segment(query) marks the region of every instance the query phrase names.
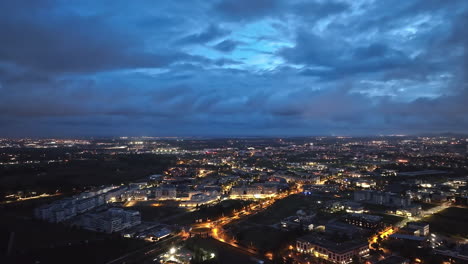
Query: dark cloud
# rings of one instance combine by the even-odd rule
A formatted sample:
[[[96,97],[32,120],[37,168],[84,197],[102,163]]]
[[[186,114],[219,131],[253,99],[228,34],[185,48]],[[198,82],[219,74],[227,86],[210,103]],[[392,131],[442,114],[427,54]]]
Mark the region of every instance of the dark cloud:
[[[380,72],[386,70],[409,67],[414,62],[404,52],[391,48],[384,44],[378,43],[372,43],[366,46],[353,45],[338,38],[333,37],[329,38],[324,38],[301,31],[297,35],[296,46],[289,48],[285,48],[278,53],[291,63],[306,65],[300,73],[304,75],[315,76],[323,78],[327,80],[352,76],[353,74]]]
[[[119,32],[100,17],[88,17],[75,15],[59,17],[46,17],[42,18],[42,14],[36,21],[34,16],[24,18],[13,13],[6,16],[0,16],[0,36],[3,36],[0,48],[0,61],[2,61],[43,72],[89,72],[127,68],[150,67],[164,67],[178,60],[189,59],[191,57],[179,51],[169,51],[157,53],[145,51],[138,38],[129,34]]]
[[[327,16],[343,12],[349,9],[351,7],[347,3],[343,2],[331,1],[317,2],[319,1],[303,1],[293,5],[293,9],[295,14],[306,17],[309,19],[313,19],[327,17]]]
[[[222,58],[220,59],[219,59],[214,62],[215,64],[215,65],[219,66],[230,65],[236,65],[243,64],[242,62],[230,59]]]
[[[347,48],[347,43],[342,40],[337,36],[332,38],[326,38],[301,30],[297,34],[295,47],[285,48],[278,53],[292,63],[312,65],[323,66],[332,66],[336,64],[336,60],[342,59]]]
[[[223,15],[229,19],[236,20],[247,20],[264,16],[271,14],[271,12],[276,11],[280,4],[278,0],[258,0],[254,1],[246,0],[222,0],[214,6],[215,11],[219,12]]]
[[[468,3],[462,0],[446,1],[427,0],[405,1],[337,1],[223,0],[211,1],[195,0],[188,3],[176,1],[142,1],[130,4],[124,0],[71,2],[63,0],[35,1],[0,1],[0,115],[1,135],[12,136],[206,135],[288,135],[404,133],[439,132],[466,132],[468,128],[468,36],[465,32],[468,25]]]
[[[230,52],[234,51],[239,44],[241,44],[241,42],[228,39],[227,39],[217,43],[214,47],[215,49],[222,52]]]
[[[314,0],[310,1],[291,1],[269,0],[258,0],[254,1],[244,0],[222,0],[213,6],[216,13],[220,13],[224,19],[231,21],[244,21],[255,20],[267,17],[274,18],[283,18],[289,15],[299,16],[308,20],[316,20],[340,13],[348,9],[349,5],[345,2],[331,1],[318,1]]]
[[[466,2],[463,0],[445,1],[433,0],[419,0],[402,2],[397,0],[390,0],[383,3],[374,2],[366,6],[365,6],[367,13],[372,14],[371,16],[362,16],[359,21],[348,26],[360,31],[365,30],[377,30],[381,32],[384,32],[389,30],[406,26],[408,22],[413,20],[419,16],[427,15],[434,19],[439,18],[443,19],[460,11],[466,9]]]

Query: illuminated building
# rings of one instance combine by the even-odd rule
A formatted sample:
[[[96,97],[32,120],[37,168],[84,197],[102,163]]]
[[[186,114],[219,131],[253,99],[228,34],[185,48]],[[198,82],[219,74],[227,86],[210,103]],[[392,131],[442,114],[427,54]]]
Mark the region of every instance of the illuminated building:
[[[419,234],[422,236],[428,236],[429,234],[429,223],[423,222],[408,222],[407,225],[408,228],[411,228],[419,230]]]
[[[118,232],[123,230],[140,224],[141,222],[141,217],[139,211],[129,210],[124,210],[121,208],[111,208],[106,211],[98,213],[88,213],[82,216],[79,221],[75,223],[85,229],[100,232],[111,233]]]
[[[333,242],[324,237],[320,236],[316,234],[310,234],[299,238],[296,241],[296,247],[297,251],[301,253],[313,255],[313,256],[325,259],[334,263],[343,264],[351,263],[354,256],[362,257],[369,255],[369,251],[368,242],[360,240],[355,240],[338,243]]]
[[[272,197],[276,195],[278,191],[278,185],[274,183],[265,183],[249,185],[245,185],[233,187],[231,188],[231,192],[230,197],[233,199],[239,198],[252,199],[256,199],[267,198]]]
[[[356,214],[352,213],[345,216],[343,219],[346,223],[360,227],[372,229],[378,228],[382,226],[382,217],[378,216],[362,214]]]
[[[393,193],[388,192],[384,192],[365,190],[367,191],[354,191],[354,201],[360,202],[363,201],[370,203],[383,205],[403,207],[411,206],[411,202],[410,198],[398,195]]]
[[[177,191],[176,187],[172,186],[161,186],[154,189],[155,197],[155,199],[159,200],[172,199],[176,199],[177,195]]]

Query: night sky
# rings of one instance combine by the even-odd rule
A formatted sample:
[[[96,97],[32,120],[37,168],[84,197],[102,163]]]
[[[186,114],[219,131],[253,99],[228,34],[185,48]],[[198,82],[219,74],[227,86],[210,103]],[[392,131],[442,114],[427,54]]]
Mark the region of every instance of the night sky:
[[[14,137],[135,136],[264,136],[410,134],[468,131],[468,0],[348,0],[344,1],[292,0],[186,0],[95,0],[81,1],[59,0],[8,0],[0,2],[0,136]]]

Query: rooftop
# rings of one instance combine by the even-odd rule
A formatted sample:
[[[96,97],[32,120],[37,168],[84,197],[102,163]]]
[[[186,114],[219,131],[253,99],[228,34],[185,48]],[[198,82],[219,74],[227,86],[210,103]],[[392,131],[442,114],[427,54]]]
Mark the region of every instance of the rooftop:
[[[403,257],[399,256],[391,256],[387,258],[386,258],[383,260],[377,262],[376,264],[398,264],[409,263],[407,259]]]
[[[309,234],[302,237],[298,238],[298,240],[311,243],[327,249],[334,252],[339,254],[352,250],[362,247],[367,246],[368,242],[362,239],[357,240],[353,240],[342,242],[337,243],[330,240],[325,237],[315,234]]]

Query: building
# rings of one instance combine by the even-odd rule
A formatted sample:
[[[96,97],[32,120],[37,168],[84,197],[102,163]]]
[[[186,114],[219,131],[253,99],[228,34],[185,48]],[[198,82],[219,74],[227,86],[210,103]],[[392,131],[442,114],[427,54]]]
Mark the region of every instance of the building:
[[[420,205],[414,204],[416,205],[412,205],[403,209],[403,208],[397,210],[394,212],[398,215],[411,216],[415,216],[420,215],[422,211],[422,207]]]
[[[308,254],[313,255],[317,257],[325,259],[334,263],[343,264],[351,263],[354,256],[361,257],[368,256],[369,252],[368,242],[364,240],[353,240],[340,243],[336,243],[331,241],[324,237],[314,234],[310,234],[305,236],[301,237],[296,240],[296,247],[297,251],[304,254]]]
[[[283,219],[280,222],[281,227],[287,230],[293,230],[302,228],[304,230],[311,230],[314,228],[314,224],[312,223],[313,219],[316,215],[315,213],[309,214],[306,213],[302,210],[296,211],[296,215],[290,216]]]
[[[199,192],[195,192],[197,193],[191,193],[189,194],[189,198],[188,200],[184,200],[179,203],[179,206],[184,207],[194,207],[206,204],[214,203],[218,201],[220,197],[219,193],[217,192],[203,192],[205,193]]]
[[[420,237],[421,236],[428,236],[430,232],[429,227],[429,223],[425,222],[408,222],[407,225],[408,228],[412,228],[418,230],[419,230]]]
[[[119,232],[125,229],[133,227],[141,223],[141,217],[138,211],[129,210],[125,210],[121,208],[111,208],[103,212],[95,213],[88,213],[81,217],[80,221],[77,222],[78,225],[85,229],[99,232],[112,233]]]
[[[123,186],[114,189],[104,194],[105,200],[107,202],[115,202],[120,201],[122,200],[122,196],[127,192],[128,188],[129,187]]]
[[[360,227],[364,228],[373,229],[379,228],[383,225],[382,221],[382,217],[373,215],[361,214],[352,213],[347,215],[342,219],[346,222],[346,223]]]
[[[394,239],[405,240],[415,241],[421,244],[422,244],[427,241],[427,237],[429,234],[429,224],[425,222],[408,222],[406,226],[398,230],[398,233],[390,235],[390,238]]]
[[[172,199],[176,199],[177,197],[177,190],[175,186],[165,185],[155,188],[154,191],[155,199],[160,200]]]
[[[428,240],[424,237],[412,235],[405,234],[399,233],[394,233],[396,234],[391,234],[389,237],[390,239],[405,240],[418,242],[418,243],[422,244]]]
[[[395,256],[390,256],[386,258],[375,263],[376,264],[409,264],[410,262],[409,260],[405,258],[400,256],[397,256],[393,255]]]
[[[278,177],[285,179],[288,182],[295,182],[303,184],[318,184],[320,181],[320,177],[321,176],[307,173],[294,172],[296,173],[290,175],[288,174],[282,174],[276,173],[275,176]]]
[[[239,198],[245,198],[249,199],[254,198],[256,199],[261,198],[265,198],[272,197],[276,195],[278,191],[278,183],[268,182],[266,183],[261,183],[249,185],[244,185],[232,187],[231,190],[230,197],[234,199]]]
[[[418,229],[412,228],[405,226],[407,227],[403,227],[398,230],[398,233],[401,234],[409,235],[414,236],[421,236],[420,230]]]
[[[171,231],[170,230],[166,228],[163,228],[159,230],[156,230],[153,232],[148,233],[145,239],[152,242],[158,241],[162,239],[171,235]]]
[[[400,207],[407,207],[411,205],[411,198],[388,192],[373,191],[367,190],[365,191],[354,191],[354,201],[359,202],[364,202],[383,205],[389,206]]]
[[[397,176],[397,172],[398,171],[385,169],[381,171],[380,176],[384,177],[393,176]]]
[[[365,212],[364,206],[362,204],[350,201],[348,202],[343,203],[343,206],[346,212],[349,213],[354,213],[361,214]]]
[[[49,204],[43,205],[39,207],[35,208],[34,213],[35,218],[47,221],[56,223],[65,221],[70,219],[78,215],[78,214],[82,214],[102,205],[104,205],[107,201],[107,195],[118,188],[111,186],[100,189],[96,191],[86,192],[81,193],[81,194],[55,201]]]
[[[44,205],[34,209],[34,214],[35,218],[43,220],[50,222],[57,223],[62,222],[71,218],[77,215],[76,204],[75,206],[76,200],[71,198],[66,198],[53,203]]]
[[[357,179],[359,180],[355,180],[354,183],[357,187],[360,187],[364,189],[368,189],[376,186],[376,182],[371,180],[363,179]]]
[[[364,233],[365,230],[359,227],[345,223],[341,222],[334,222],[332,223],[327,223],[325,226],[325,232],[326,234],[335,236],[336,235],[341,236],[345,236],[349,238],[352,238],[357,237]]]
[[[133,200],[146,201],[151,194],[151,191],[148,189],[144,189],[132,188],[134,189],[129,189],[128,191],[123,194],[122,194],[121,198],[128,201]]]
[[[302,186],[303,190],[303,192],[305,195],[309,195],[313,193],[323,193],[338,192],[340,185],[336,184],[330,184],[322,185],[324,184],[319,184],[317,185],[304,185]]]

